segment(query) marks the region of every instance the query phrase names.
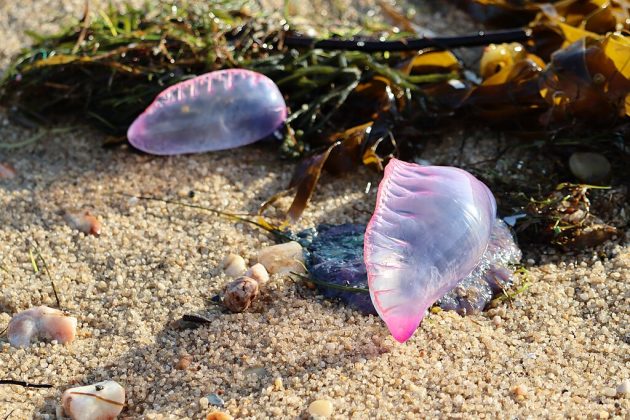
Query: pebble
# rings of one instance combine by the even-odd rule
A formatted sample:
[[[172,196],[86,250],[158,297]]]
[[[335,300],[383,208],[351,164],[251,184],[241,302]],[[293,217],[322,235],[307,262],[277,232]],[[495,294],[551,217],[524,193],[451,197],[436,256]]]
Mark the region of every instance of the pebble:
[[[500,326],[502,322],[502,318],[500,316],[496,315],[492,318],[492,320],[493,324],[498,327],[499,326]]]
[[[179,370],[186,370],[190,365],[192,361],[192,356],[188,355],[183,355],[178,361],[175,367]]]
[[[630,379],[627,379],[622,382],[616,387],[616,394],[621,397],[630,395]]]
[[[515,396],[520,399],[524,399],[527,395],[528,391],[528,387],[522,384],[516,385],[518,386],[513,387],[512,391]]]
[[[215,406],[220,407],[224,407],[225,403],[224,400],[215,393],[211,393],[206,397],[209,404]]]
[[[206,420],[235,420],[232,416],[228,414],[223,412],[216,411],[211,413],[206,416]]]
[[[270,277],[264,265],[257,263],[248,269],[244,276],[252,278],[258,282],[260,286],[261,286],[268,282]]]
[[[303,250],[301,245],[294,241],[272,246],[261,249],[258,254],[258,262],[262,264],[270,274],[287,274],[291,272],[302,273],[306,272]]]
[[[251,306],[252,303],[259,294],[259,288],[257,280],[247,277],[240,277],[227,285],[225,290],[223,302],[226,307],[231,311],[237,313],[242,312]]]
[[[246,271],[247,267],[244,259],[240,255],[234,254],[228,254],[224,259],[221,266],[226,275],[233,277],[237,277],[241,275]]]
[[[5,164],[0,163],[0,179],[10,179],[15,178],[16,174],[15,170],[11,165]]]
[[[125,391],[123,387],[115,381],[109,380],[90,385],[67,389],[62,396],[62,403],[65,414],[73,420],[113,419],[118,416],[124,407],[125,399]]]
[[[316,400],[311,403],[308,408],[308,413],[313,416],[322,417],[330,417],[333,412],[333,405],[331,401],[327,400]]]
[[[276,377],[274,381],[274,388],[276,391],[280,391],[284,389],[282,377]]]
[[[63,217],[66,222],[70,227],[83,233],[87,235],[99,236],[101,232],[102,225],[95,216],[93,216],[90,212],[86,210],[87,211],[69,212],[65,212]]]
[[[580,180],[589,183],[593,183],[595,184],[605,182],[609,176],[611,171],[611,164],[605,156],[599,153],[583,152],[574,152],[569,159],[569,166],[572,173]]]

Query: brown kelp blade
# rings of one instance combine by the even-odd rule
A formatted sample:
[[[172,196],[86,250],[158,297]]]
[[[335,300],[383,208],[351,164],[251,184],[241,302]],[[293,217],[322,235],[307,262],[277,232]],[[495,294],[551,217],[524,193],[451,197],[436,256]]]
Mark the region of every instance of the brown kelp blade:
[[[586,30],[602,34],[617,30],[628,29],[630,25],[629,17],[630,9],[630,3],[626,0],[603,1],[599,0],[564,0],[552,2],[544,0],[537,1],[531,0],[516,1],[506,0],[454,0],[457,4],[465,10],[476,20],[496,27],[510,27],[527,24],[542,14],[555,18],[560,18],[570,26],[583,28]]]
[[[300,162],[296,168],[292,179],[286,190],[274,195],[260,207],[259,213],[260,217],[268,207],[282,198],[294,193],[293,201],[286,215],[288,223],[295,222],[303,213],[314,191],[323,169],[326,169],[334,175],[342,175],[356,170],[361,164],[382,172],[385,163],[388,159],[397,155],[397,146],[390,128],[390,121],[384,117],[375,121],[363,124],[331,136],[335,141],[323,151],[307,158]]]
[[[593,125],[610,125],[630,116],[630,52],[630,38],[614,33],[606,36],[603,40],[588,38],[584,38],[553,54],[551,62],[540,79],[540,93],[551,107],[543,118],[547,126],[560,126],[577,122],[582,124],[587,123]]]

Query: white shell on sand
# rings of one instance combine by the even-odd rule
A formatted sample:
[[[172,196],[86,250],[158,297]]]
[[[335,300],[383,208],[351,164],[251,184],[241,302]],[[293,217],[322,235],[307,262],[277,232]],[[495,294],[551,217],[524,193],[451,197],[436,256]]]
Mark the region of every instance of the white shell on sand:
[[[270,246],[259,251],[258,256],[258,260],[267,270],[271,274],[281,273],[285,274],[290,272],[303,273],[306,271],[304,263],[304,258],[302,246],[294,241],[286,243]]]
[[[247,267],[244,259],[240,255],[234,254],[228,254],[224,259],[222,263],[222,269],[224,270],[225,274],[231,277],[236,277],[242,275],[246,271]]]
[[[90,385],[67,389],[62,396],[62,403],[65,414],[74,420],[108,420],[115,419],[120,413],[124,407],[125,399],[125,391],[123,387],[115,381],[109,380]]]
[[[259,283],[259,286],[261,286],[268,282],[270,277],[264,265],[257,263],[248,269],[244,276],[249,277],[255,280]]]
[[[15,347],[28,347],[33,339],[54,340],[62,344],[65,344],[73,341],[76,335],[77,318],[65,316],[62,311],[44,306],[39,306],[21,312],[13,316],[8,326],[7,336],[10,344]]]

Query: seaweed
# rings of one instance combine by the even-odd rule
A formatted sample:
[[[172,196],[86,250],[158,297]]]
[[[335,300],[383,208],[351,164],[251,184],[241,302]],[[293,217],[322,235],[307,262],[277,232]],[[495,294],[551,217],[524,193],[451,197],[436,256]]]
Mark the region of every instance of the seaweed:
[[[0,103],[8,106],[12,119],[32,127],[49,124],[54,114],[81,116],[122,140],[131,121],[166,87],[208,71],[241,66],[267,75],[280,87],[290,110],[280,151],[286,158],[302,158],[286,191],[279,192],[262,205],[260,214],[280,197],[295,194],[284,221],[291,224],[301,216],[324,170],[336,175],[353,172],[361,165],[380,172],[389,158],[401,156],[426,140],[426,134],[446,131],[455,123],[466,126],[481,123],[516,135],[515,146],[523,139],[563,147],[569,138],[586,147],[615,148],[626,158],[630,104],[630,43],[627,33],[630,12],[627,1],[566,0],[553,2],[493,0],[458,0],[473,17],[504,29],[460,36],[414,38],[415,25],[383,1],[382,12],[406,31],[401,33],[378,26],[370,28],[345,28],[320,33],[318,38],[304,36],[288,22],[288,15],[252,11],[243,0],[226,0],[177,7],[175,3],[147,3],[144,7],[107,8],[91,20],[87,8],[81,21],[54,36],[36,38],[35,44],[16,57],[0,83]],[[468,69],[450,49],[499,43],[487,47],[479,70]],[[41,131],[27,141],[5,147],[19,147],[40,140]],[[596,135],[603,141],[589,143]]]
[[[520,236],[524,237],[533,242],[542,242],[550,243],[565,249],[580,249],[591,248],[612,238],[619,233],[618,229],[605,223],[591,212],[591,204],[588,193],[592,190],[603,190],[611,188],[582,184],[563,183],[556,186],[555,190],[540,200],[531,199],[525,210],[528,216],[517,224],[516,229]]]

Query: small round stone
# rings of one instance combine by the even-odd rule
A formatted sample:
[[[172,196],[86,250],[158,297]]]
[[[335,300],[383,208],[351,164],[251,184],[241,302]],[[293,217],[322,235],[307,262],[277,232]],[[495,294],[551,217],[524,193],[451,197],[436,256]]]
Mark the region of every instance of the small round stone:
[[[298,242],[292,241],[285,243],[271,246],[261,249],[258,254],[258,262],[262,264],[270,274],[288,274],[292,272],[299,273],[305,273],[305,268],[304,253],[301,245]]]
[[[512,390],[513,394],[517,397],[524,398],[527,396],[528,390],[527,386],[522,384],[519,384],[512,388]]]
[[[244,259],[240,255],[234,254],[228,254],[224,259],[221,266],[226,275],[232,277],[236,277],[242,275],[246,271],[247,267]]]
[[[180,357],[175,367],[179,370],[183,370],[187,369],[190,365],[192,361],[192,356],[188,355],[183,355],[185,356]]]
[[[622,382],[616,387],[616,394],[621,397],[630,395],[630,379],[627,379]]]
[[[331,401],[327,400],[316,400],[311,403],[308,408],[308,413],[313,416],[322,417],[330,417],[333,412],[333,405]]]
[[[574,152],[569,159],[569,166],[572,173],[579,179],[584,182],[591,183],[601,183],[607,180],[611,171],[611,165],[607,158],[601,154],[597,153],[583,152]]]
[[[266,269],[261,263],[257,263],[248,269],[244,276],[252,278],[258,282],[260,286],[262,286],[269,281],[269,274]]]

